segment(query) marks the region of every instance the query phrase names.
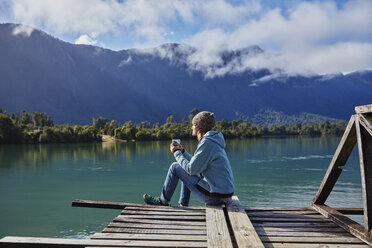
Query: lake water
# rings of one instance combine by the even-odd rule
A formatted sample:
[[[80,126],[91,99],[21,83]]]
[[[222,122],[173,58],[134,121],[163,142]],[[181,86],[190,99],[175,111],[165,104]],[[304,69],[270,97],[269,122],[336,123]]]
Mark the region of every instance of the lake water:
[[[75,199],[121,202],[142,203],[143,192],[158,195],[160,191],[169,166],[175,160],[169,150],[169,142],[137,142],[133,143],[103,143],[0,146],[0,238],[4,236],[77,237],[83,238],[95,232],[100,232],[121,210],[79,208],[71,207],[71,202]],[[226,150],[231,162],[235,178],[236,194],[244,206],[256,207],[267,206],[308,207],[317,191],[339,142],[340,137],[320,138],[309,138],[291,137],[289,138],[269,138],[238,140],[227,140]],[[355,148],[326,204],[336,207],[362,207],[362,197],[357,149]],[[197,141],[181,141],[188,151],[193,152],[197,145]],[[190,200],[192,205],[203,205],[194,197]],[[172,198],[172,205],[177,205],[178,195]]]

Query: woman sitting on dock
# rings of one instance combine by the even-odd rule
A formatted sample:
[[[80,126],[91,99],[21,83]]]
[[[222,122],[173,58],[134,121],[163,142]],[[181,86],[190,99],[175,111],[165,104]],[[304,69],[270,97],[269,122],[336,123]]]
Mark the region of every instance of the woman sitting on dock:
[[[147,194],[143,196],[145,203],[153,205],[168,205],[180,179],[182,182],[181,192],[179,202],[180,206],[188,206],[191,192],[202,201],[209,205],[221,205],[229,203],[234,192],[234,181],[231,167],[225,151],[225,141],[222,134],[212,130],[215,124],[215,118],[213,113],[205,111],[196,114],[192,121],[192,135],[197,137],[199,142],[196,150],[193,156],[186,151],[181,145],[176,146],[173,142],[170,145],[170,149],[174,156],[177,162],[172,163],[168,171],[163,187],[162,192],[160,197],[153,197]]]

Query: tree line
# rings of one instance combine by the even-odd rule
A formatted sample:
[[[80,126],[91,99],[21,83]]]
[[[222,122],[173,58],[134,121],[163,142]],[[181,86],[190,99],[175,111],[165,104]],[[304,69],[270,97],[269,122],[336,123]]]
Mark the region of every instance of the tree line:
[[[102,135],[109,135],[118,140],[130,141],[163,140],[168,140],[174,138],[191,139],[191,119],[200,111],[194,107],[189,113],[188,118],[184,118],[181,123],[177,123],[173,115],[168,116],[163,125],[146,121],[135,123],[128,121],[121,125],[114,120],[111,121],[107,118],[101,117],[94,119],[92,125],[55,125],[51,118],[44,113],[35,112],[29,113],[23,110],[21,116],[18,112],[10,115],[0,109],[0,144],[60,143],[77,142],[87,142],[102,141]],[[308,136],[318,136],[327,135],[340,136],[344,132],[345,126],[345,122],[341,121],[335,123],[325,122],[302,125],[300,123],[289,126],[282,125],[273,127],[268,127],[261,125],[253,126],[248,122],[237,120],[230,121],[223,119],[216,122],[215,130],[221,132],[227,138],[247,138],[267,136],[299,135]]]

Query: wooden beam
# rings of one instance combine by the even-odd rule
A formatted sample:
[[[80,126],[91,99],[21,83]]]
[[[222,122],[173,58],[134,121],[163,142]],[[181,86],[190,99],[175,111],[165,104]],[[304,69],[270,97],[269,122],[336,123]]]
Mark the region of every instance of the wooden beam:
[[[312,204],[312,207],[321,214],[326,217],[333,221],[336,224],[356,237],[370,245],[372,245],[372,244],[368,237],[365,235],[364,228],[362,225],[352,220],[329,206],[323,205]]]
[[[363,197],[364,217],[365,229],[365,233],[372,243],[372,231],[371,233],[372,225],[372,136],[368,133],[366,129],[360,125],[359,120],[360,122],[360,115],[356,119],[356,126],[358,146],[360,164],[361,174],[361,180]]]
[[[205,232],[206,228],[205,226],[189,226],[175,223],[174,225],[154,224],[155,223],[149,224],[140,223],[120,222],[110,222],[112,223],[108,224],[108,228],[126,228],[147,229],[155,229],[153,230],[162,229],[183,230],[186,232],[190,230],[195,231],[200,231],[201,233]]]
[[[127,241],[130,240],[147,241],[145,240],[151,241],[149,240],[156,241],[180,241],[185,242],[189,241],[190,243],[196,241],[205,242],[207,238],[203,235],[176,235],[168,234],[170,235],[159,234],[137,233],[96,233],[93,235],[89,237],[93,240],[123,240]]]
[[[73,201],[72,202],[72,207],[82,207],[97,208],[116,209],[124,209],[127,205],[128,204],[116,202],[92,201],[90,200],[75,200]]]
[[[142,219],[128,218],[128,216],[119,215],[119,216],[114,219],[114,222],[136,223],[141,224],[154,224],[169,225],[173,225],[180,226],[178,225],[189,226],[204,226],[205,228],[205,221],[188,221],[190,220],[182,221],[165,220],[147,219]]]
[[[29,248],[51,247],[56,248],[77,248],[89,246],[112,247],[178,247],[208,247],[205,241],[190,242],[178,241],[166,241],[144,240],[103,240],[81,239],[72,239],[50,238],[19,237],[8,236],[0,240],[0,247]]]
[[[359,115],[360,119],[360,124],[365,128],[368,133],[372,136],[372,125],[370,121],[363,115]]]
[[[265,244],[270,243],[296,243],[294,244],[302,243],[323,243],[344,244],[363,244],[363,243],[360,239],[353,237],[341,237],[337,238],[333,237],[317,237],[319,238],[311,237],[288,237],[266,236],[262,236],[262,240]],[[325,246],[319,246],[322,247],[327,247]]]
[[[270,243],[272,244],[267,243],[265,244],[267,248],[369,248],[371,247],[366,244],[367,245],[357,244],[343,244],[337,243],[339,244],[323,243]],[[95,247],[91,247],[89,248],[93,248]]]
[[[332,190],[338,179],[342,171],[342,168],[346,163],[356,143],[355,117],[353,115],[350,119],[342,138],[338,146],[330,164],[317,193],[316,194],[313,200],[313,203],[318,204],[324,204]]]
[[[245,209],[248,214],[252,212],[284,212],[282,211],[290,212],[294,212],[303,211],[311,213],[314,213],[319,214],[311,208],[295,208],[275,207],[265,207],[259,208],[245,207]],[[338,211],[344,214],[349,215],[363,215],[363,208],[334,208]]]
[[[160,209],[163,210],[172,210],[177,211],[175,210],[183,211],[181,210],[194,211],[192,210],[199,211],[203,211],[205,207],[183,207],[161,206],[152,205],[138,204],[133,203],[111,202],[101,201],[83,200],[76,200],[72,201],[72,206],[75,207],[83,207],[96,208],[117,209],[123,209],[127,207],[136,207],[145,208],[150,210],[154,209],[155,211]]]
[[[202,236],[206,236],[206,230],[204,229],[197,229],[193,230],[181,229],[165,228],[161,229],[157,228],[153,228],[152,226],[148,228],[137,228],[132,226],[128,227],[110,227],[110,226],[101,231],[103,232],[101,233],[123,233],[144,234],[153,234],[174,235],[191,235]]]
[[[232,202],[226,206],[230,223],[232,228],[237,245],[240,247],[265,248],[253,225],[241,204],[237,196],[233,196]]]
[[[360,106],[355,107],[355,112],[358,114],[371,113],[372,111],[372,104],[368,105]]]
[[[364,213],[364,212],[363,208],[333,208],[335,209],[341,213],[345,215],[363,215]]]
[[[206,217],[207,239],[207,245],[209,248],[216,247],[233,247],[232,242],[228,228],[224,212],[222,207],[218,206],[210,206],[206,205]]]

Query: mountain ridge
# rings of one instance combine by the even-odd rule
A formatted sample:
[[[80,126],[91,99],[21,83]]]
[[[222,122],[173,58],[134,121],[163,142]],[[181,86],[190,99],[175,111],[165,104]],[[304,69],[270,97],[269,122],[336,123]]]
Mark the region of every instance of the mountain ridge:
[[[13,112],[25,110],[30,111],[44,112],[51,116],[56,123],[90,124],[93,118],[101,116],[121,122],[131,120],[137,122],[143,121],[164,122],[167,116],[174,115],[179,122],[193,108],[214,111],[218,119],[225,118],[230,120],[245,116],[253,116],[263,109],[270,109],[288,115],[298,115],[304,112],[329,117],[335,119],[347,119],[353,112],[354,106],[370,104],[372,99],[372,71],[367,71],[333,75],[287,75],[282,70],[274,71],[267,69],[244,68],[244,58],[266,52],[257,46],[253,46],[232,51],[227,49],[201,51],[191,46],[171,43],[148,49],[130,49],[117,51],[88,45],[75,45],[55,38],[42,31],[36,30],[15,34],[14,30],[20,26],[15,24],[0,24],[0,101],[0,108]]]

